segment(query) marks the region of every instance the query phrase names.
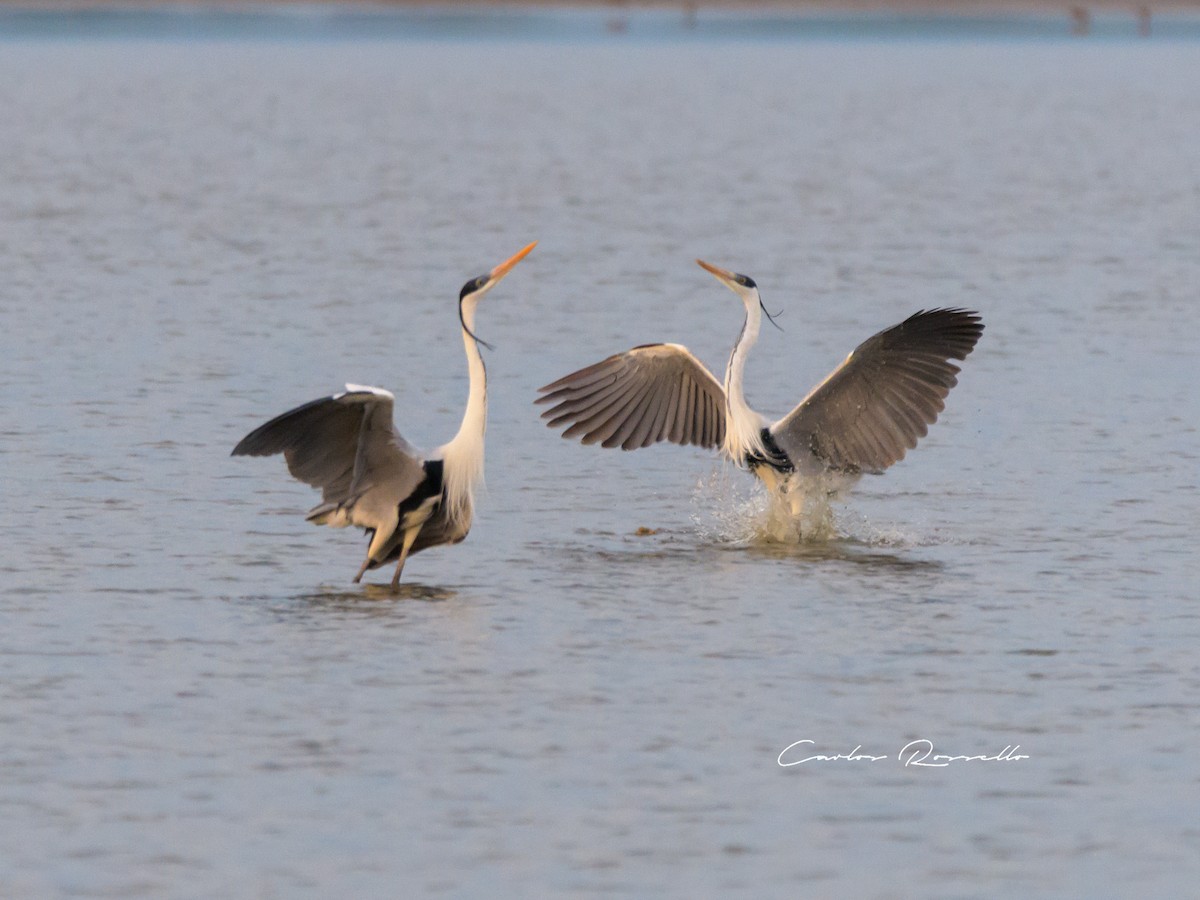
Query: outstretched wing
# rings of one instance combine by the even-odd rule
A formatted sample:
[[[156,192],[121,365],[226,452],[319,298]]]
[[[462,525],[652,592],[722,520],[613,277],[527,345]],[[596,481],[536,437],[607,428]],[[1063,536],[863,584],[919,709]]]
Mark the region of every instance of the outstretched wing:
[[[863,342],[789,414],[770,427],[773,438],[794,462],[813,455],[829,468],[842,471],[879,473],[904,457],[907,450],[913,448],[944,408],[944,399],[955,384],[959,368],[949,360],[963,360],[972,351],[984,328],[978,313],[961,309],[933,309],[919,312]]]
[[[708,448],[722,444],[725,433],[725,396],[721,384],[687,348],[676,344],[652,344],[639,346],[573,373],[539,389],[543,395],[534,402],[555,404],[541,415],[552,429],[569,424],[562,437],[581,437],[583,443],[631,450],[665,440],[680,444],[693,444]]]
[[[232,455],[266,456],[283,452],[291,475],[299,480],[321,489],[325,503],[343,503],[377,485],[393,485],[403,497],[403,484],[422,478],[421,462],[417,451],[400,436],[393,426],[393,395],[384,389],[347,384],[344,392],[310,402],[277,417],[247,435],[232,451]]]

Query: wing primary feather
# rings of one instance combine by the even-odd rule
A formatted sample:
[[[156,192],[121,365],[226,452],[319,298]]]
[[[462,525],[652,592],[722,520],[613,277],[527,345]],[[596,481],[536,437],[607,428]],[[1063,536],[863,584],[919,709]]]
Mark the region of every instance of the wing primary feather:
[[[602,446],[609,449],[620,446],[624,449],[633,449],[625,446],[628,440],[641,423],[650,399],[651,392],[648,385],[643,384],[631,403],[623,412],[622,420],[616,429],[602,442]]]
[[[699,409],[700,417],[700,422],[699,433],[697,443],[701,446],[711,446],[712,418],[713,419],[711,406],[704,397],[700,397]]]
[[[649,439],[654,428],[661,410],[664,395],[652,385],[647,391],[648,398],[638,427],[633,431],[622,445],[623,449],[631,450],[648,446],[654,442]]]
[[[547,402],[552,396],[553,392],[565,389],[576,389],[584,387],[605,376],[623,359],[624,354],[616,354],[592,365],[576,371],[538,389],[539,393],[552,395],[537,398],[536,402]]]
[[[670,386],[669,397],[665,418],[663,438],[677,444],[681,444],[682,430],[680,411],[680,406],[683,387],[681,383]]]
[[[562,434],[564,438],[572,438],[587,431],[584,443],[595,443],[599,438],[595,436],[616,418],[621,417],[635,396],[636,386],[623,382],[620,386],[620,390],[613,392],[604,402],[589,410],[587,416],[578,418],[576,422]]]
[[[627,390],[627,386],[617,379],[605,386],[594,393],[564,401],[542,413],[542,418],[547,419],[547,426],[553,428],[566,421],[573,420],[580,421],[588,418],[611,402],[612,398]]]
[[[640,385],[633,383],[627,383],[624,391],[608,408],[592,417],[594,424],[582,442],[590,444],[600,443],[604,446],[613,446],[606,443],[622,426],[628,419],[640,398]]]
[[[631,449],[666,440],[678,443],[711,446],[720,426],[708,408],[724,404],[723,389],[709,371],[683,346],[672,344],[648,344],[608,358],[544,386],[536,403],[551,405],[540,414],[550,428],[566,427],[563,438],[579,438],[583,443]]]
[[[650,427],[641,446],[646,447],[667,438],[667,418],[672,401],[676,393],[673,385],[663,385],[656,393],[657,402],[652,414],[652,418]]]
[[[695,433],[697,413],[696,405],[698,387],[691,378],[686,378],[684,388],[682,443],[687,444],[696,444]]]

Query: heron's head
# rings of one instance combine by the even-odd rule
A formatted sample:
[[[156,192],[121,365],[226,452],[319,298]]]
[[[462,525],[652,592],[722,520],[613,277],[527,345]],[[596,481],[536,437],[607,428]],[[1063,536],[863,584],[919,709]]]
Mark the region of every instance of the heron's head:
[[[763,304],[756,282],[751,277],[715,266],[702,260],[696,259],[697,264],[707,271],[741,298],[748,312],[755,307],[760,308],[770,321],[779,327]]]
[[[490,346],[478,338],[472,331],[466,319],[473,312],[475,305],[489,291],[519,262],[530,253],[537,243],[536,241],[531,243],[489,272],[471,279],[461,288],[459,300],[459,310],[463,328],[472,338],[490,349]]]

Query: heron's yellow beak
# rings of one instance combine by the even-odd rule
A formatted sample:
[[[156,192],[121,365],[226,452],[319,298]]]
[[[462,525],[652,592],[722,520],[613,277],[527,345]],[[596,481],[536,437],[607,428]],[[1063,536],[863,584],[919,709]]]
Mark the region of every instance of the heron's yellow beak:
[[[736,283],[736,273],[730,271],[713,265],[697,258],[696,263],[723,283],[732,288]]]
[[[490,279],[493,284],[502,278],[519,262],[532,251],[537,244],[537,240],[528,245],[504,262],[494,268],[490,274]]]

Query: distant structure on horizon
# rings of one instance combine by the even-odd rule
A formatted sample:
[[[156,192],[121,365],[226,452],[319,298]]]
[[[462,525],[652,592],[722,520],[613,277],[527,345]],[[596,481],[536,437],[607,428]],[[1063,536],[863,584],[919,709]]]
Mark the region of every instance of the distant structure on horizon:
[[[699,26],[701,13],[765,12],[801,16],[850,16],[954,20],[1001,21],[1007,18],[1036,18],[1048,23],[1064,22],[1070,34],[1083,37],[1098,28],[1097,16],[1129,18],[1142,38],[1151,36],[1154,13],[1200,17],[1200,0],[0,0],[0,9],[7,7],[26,12],[86,11],[96,13],[164,10],[181,7],[200,14],[265,10],[295,6],[353,6],[357,11],[430,8],[450,10],[455,8],[528,9],[532,7],[608,11],[607,30],[617,35],[629,31],[633,14],[645,10],[680,10],[684,26],[689,30]]]

